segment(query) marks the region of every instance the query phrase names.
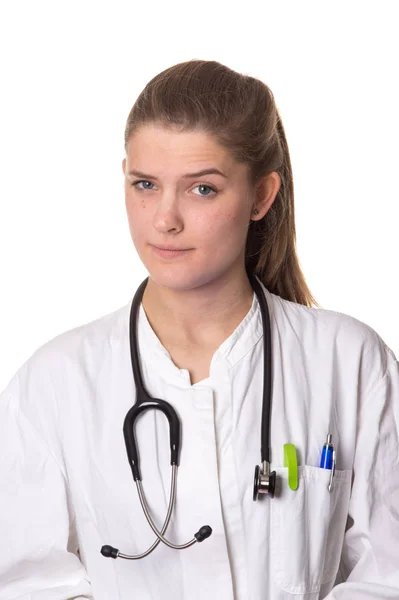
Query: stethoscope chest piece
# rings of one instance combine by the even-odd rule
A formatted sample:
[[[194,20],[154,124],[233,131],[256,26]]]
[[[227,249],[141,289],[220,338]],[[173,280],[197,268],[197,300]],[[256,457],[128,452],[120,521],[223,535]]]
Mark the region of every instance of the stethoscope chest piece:
[[[276,471],[270,472],[270,464],[264,460],[262,470],[258,464],[255,468],[254,480],[253,493],[253,500],[256,501],[260,494],[266,493],[272,498],[274,497],[276,480]]]

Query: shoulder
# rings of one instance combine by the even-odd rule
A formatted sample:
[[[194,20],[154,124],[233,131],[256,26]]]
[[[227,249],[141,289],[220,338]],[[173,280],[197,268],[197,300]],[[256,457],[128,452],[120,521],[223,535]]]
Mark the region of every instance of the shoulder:
[[[42,376],[47,379],[53,375],[57,375],[71,367],[79,367],[86,370],[99,361],[113,349],[119,347],[128,334],[126,326],[129,318],[131,301],[129,303],[112,312],[88,322],[62,332],[38,347],[34,352],[20,367],[14,377],[27,379],[32,377],[36,380]]]
[[[94,390],[98,378],[109,372],[110,366],[120,364],[120,348],[125,355],[128,344],[128,324],[131,302],[108,314],[63,332],[39,346],[27,360],[16,371],[0,395],[0,403],[6,412],[13,405],[13,410],[27,418],[39,434],[42,439],[52,440],[52,447],[57,448],[57,441],[61,436],[60,430],[63,420],[60,416],[62,410],[68,412],[73,404],[81,402],[85,390]]]
[[[287,338],[296,338],[305,351],[312,352],[314,356],[320,353],[326,356],[330,360],[336,360],[340,365],[346,361],[354,366],[355,361],[363,372],[369,371],[370,376],[376,379],[384,377],[390,361],[397,360],[395,355],[375,329],[366,323],[348,314],[332,310],[309,307],[283,299],[277,295],[267,292],[272,308],[276,328],[281,335]]]

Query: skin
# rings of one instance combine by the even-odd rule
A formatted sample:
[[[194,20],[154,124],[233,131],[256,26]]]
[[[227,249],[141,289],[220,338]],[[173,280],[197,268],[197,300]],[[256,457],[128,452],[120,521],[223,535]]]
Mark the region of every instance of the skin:
[[[269,173],[254,190],[249,184],[247,166],[236,162],[224,148],[220,146],[210,134],[202,131],[180,132],[152,124],[143,126],[130,138],[122,167],[125,178],[125,201],[131,237],[138,253],[150,276],[142,301],[149,322],[165,347],[192,349],[199,348],[208,349],[210,357],[215,348],[232,333],[248,312],[252,304],[253,292],[245,270],[245,244],[250,221],[263,218],[272,205],[281,184],[278,172]],[[191,250],[180,257],[166,259],[155,254],[150,244],[170,244],[179,248]],[[217,168],[228,177],[211,174],[187,179],[182,176],[187,173],[197,172],[207,168]],[[128,175],[129,170],[136,170],[154,176],[146,178]],[[255,207],[259,210],[258,216],[251,213]]]

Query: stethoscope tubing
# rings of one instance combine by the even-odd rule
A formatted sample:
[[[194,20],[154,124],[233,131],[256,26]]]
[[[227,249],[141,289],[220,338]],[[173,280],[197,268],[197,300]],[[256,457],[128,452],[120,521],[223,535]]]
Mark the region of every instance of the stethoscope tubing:
[[[185,549],[196,543],[202,541],[211,535],[212,529],[208,526],[202,526],[190,541],[184,544],[177,545],[167,540],[164,536],[168,526],[175,501],[176,489],[176,473],[179,462],[181,439],[181,426],[179,417],[173,407],[164,400],[151,397],[145,389],[139,363],[139,352],[137,342],[137,333],[138,313],[144,292],[148,282],[148,276],[140,285],[136,292],[131,307],[129,325],[129,334],[131,361],[136,390],[136,402],[129,410],[124,420],[123,431],[128,459],[136,485],[141,505],[147,520],[157,538],[148,550],[138,555],[128,555],[120,553],[117,549],[110,546],[102,546],[101,553],[105,556],[115,558],[119,557],[132,560],[143,558],[152,552],[161,541],[173,549]],[[161,531],[158,530],[152,519],[144,494],[140,469],[140,461],[135,432],[136,419],[148,409],[154,409],[163,412],[167,418],[169,423],[170,452],[171,456],[170,461],[172,466],[170,496],[167,514]],[[255,469],[254,492],[254,501],[258,498],[258,493],[267,493],[273,498],[276,473],[270,473],[270,436],[271,414],[271,379],[272,373],[271,350],[271,332],[269,312],[266,299],[260,284],[254,274],[247,272],[248,276],[253,289],[258,298],[262,319],[264,350],[263,389],[261,425],[261,460],[263,464],[262,471],[258,465]]]
[[[179,463],[181,432],[180,420],[171,405],[163,400],[152,398],[145,389],[139,363],[139,354],[137,342],[137,320],[138,312],[149,277],[147,277],[140,285],[136,292],[132,305],[130,315],[130,336],[129,334],[132,369],[136,387],[136,402],[126,415],[123,428],[129,463],[132,469],[134,480],[141,479],[139,461],[139,455],[134,430],[135,421],[140,414],[148,409],[156,409],[162,411],[168,417],[170,433],[171,465]],[[254,291],[258,298],[262,318],[264,353],[262,414],[261,419],[261,462],[270,462],[270,436],[271,414],[271,379],[272,373],[271,330],[269,313],[264,294],[260,284],[255,276],[248,272],[248,276]]]

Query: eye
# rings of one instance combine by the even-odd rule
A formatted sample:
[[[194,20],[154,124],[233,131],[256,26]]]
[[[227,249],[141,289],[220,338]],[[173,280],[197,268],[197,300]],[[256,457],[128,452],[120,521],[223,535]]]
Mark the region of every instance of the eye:
[[[150,183],[148,184],[153,185],[152,183],[146,180],[139,180],[134,182],[130,185],[133,187],[133,186],[138,187],[138,184],[143,183]],[[144,188],[139,188],[142,189],[152,189],[147,187],[146,187]]]
[[[141,187],[140,188],[139,184],[148,184],[151,186],[155,185],[154,184],[147,180],[138,180],[132,183],[131,182],[131,187],[137,187],[142,190],[151,190],[154,189],[147,186]],[[192,189],[200,188],[210,190],[214,193],[213,194],[207,193],[203,194],[201,193],[195,195],[201,195],[199,196],[206,197],[215,194],[217,194],[217,190],[212,186],[210,186],[206,184],[200,184],[194,188]]]
[[[201,188],[207,188],[207,189],[212,191],[215,195],[217,192],[217,190],[211,186],[204,184],[199,184],[201,185],[195,186],[197,187],[192,189]],[[206,194],[198,194],[201,196],[209,196],[210,194],[208,193]]]

